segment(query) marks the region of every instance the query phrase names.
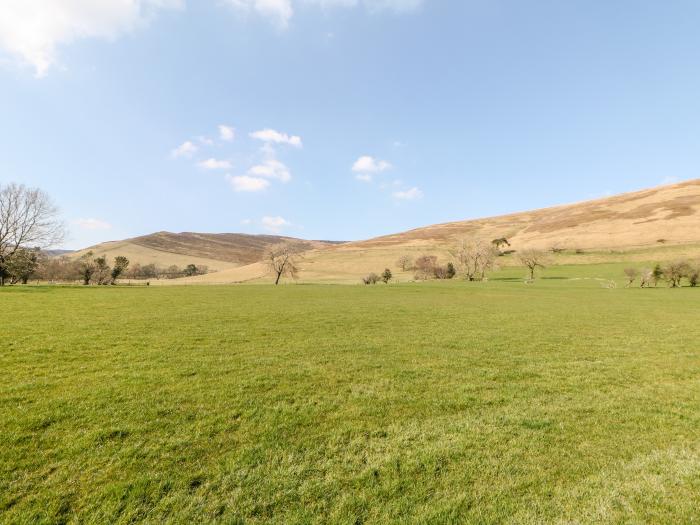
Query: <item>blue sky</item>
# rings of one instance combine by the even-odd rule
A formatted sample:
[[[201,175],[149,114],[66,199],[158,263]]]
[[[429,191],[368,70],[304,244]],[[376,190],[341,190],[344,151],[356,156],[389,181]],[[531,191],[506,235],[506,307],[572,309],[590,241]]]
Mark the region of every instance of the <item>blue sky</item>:
[[[0,4],[0,183],[14,181],[46,189],[59,205],[70,228],[69,248],[157,231],[276,232],[308,238],[355,240],[440,222],[486,216],[582,200],[699,176],[700,156],[700,5],[696,2],[459,0],[7,0]]]

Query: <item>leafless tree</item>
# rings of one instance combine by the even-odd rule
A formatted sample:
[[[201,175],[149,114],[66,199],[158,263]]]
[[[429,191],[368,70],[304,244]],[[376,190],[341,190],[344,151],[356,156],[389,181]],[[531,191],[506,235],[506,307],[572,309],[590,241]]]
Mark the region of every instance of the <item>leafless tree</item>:
[[[415,277],[418,280],[425,280],[434,277],[437,264],[437,257],[432,255],[425,255],[425,254],[416,258],[413,265],[416,272]]]
[[[275,285],[279,284],[280,280],[284,276],[290,277],[296,279],[300,270],[298,264],[303,255],[304,246],[298,243],[284,242],[269,247],[266,252],[263,261],[266,265],[269,272],[275,276]]]
[[[637,268],[633,268],[629,267],[631,268],[626,268],[624,269],[624,273],[627,279],[627,287],[633,286],[632,285],[639,275],[639,271]]]
[[[679,260],[668,263],[663,269],[663,275],[669,284],[670,287],[675,288],[681,286],[682,282],[682,279],[688,275],[691,266],[685,261]]]
[[[458,271],[463,274],[467,280],[474,281],[483,280],[487,272],[496,268],[496,260],[500,253],[494,242],[488,243],[481,241],[476,241],[462,240],[458,246],[450,252],[458,267]]]
[[[398,267],[399,267],[403,270],[401,271],[406,271],[411,270],[413,266],[412,264],[413,260],[411,256],[407,254],[404,255],[400,256],[396,263]]]
[[[642,270],[640,278],[640,287],[644,288],[645,287],[650,287],[652,282],[654,278],[652,269],[647,268]]]
[[[518,260],[529,270],[529,280],[534,280],[536,269],[540,268],[544,269],[548,263],[548,258],[546,253],[539,250],[531,249],[518,251]]]
[[[380,281],[381,277],[375,273],[373,272],[372,272],[362,279],[362,282],[366,285],[372,285],[376,284]]]
[[[0,187],[0,285],[3,285],[7,274],[6,264],[8,260],[15,252],[21,248],[49,247],[58,244],[64,237],[65,228],[62,222],[58,219],[58,210],[47,194],[38,189],[28,188],[22,185],[12,183]]]

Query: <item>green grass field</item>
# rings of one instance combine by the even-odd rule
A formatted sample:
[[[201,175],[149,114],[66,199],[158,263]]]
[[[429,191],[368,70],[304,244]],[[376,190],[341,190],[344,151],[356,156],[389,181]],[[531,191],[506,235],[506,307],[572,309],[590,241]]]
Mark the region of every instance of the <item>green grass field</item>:
[[[515,280],[523,270],[504,272],[487,284],[448,282],[365,287],[316,285],[200,287],[17,287],[0,290],[3,325],[0,359],[0,522],[7,523],[466,523],[690,523],[700,521],[700,289],[607,289],[591,278],[601,274],[601,269],[555,268],[531,286]]]

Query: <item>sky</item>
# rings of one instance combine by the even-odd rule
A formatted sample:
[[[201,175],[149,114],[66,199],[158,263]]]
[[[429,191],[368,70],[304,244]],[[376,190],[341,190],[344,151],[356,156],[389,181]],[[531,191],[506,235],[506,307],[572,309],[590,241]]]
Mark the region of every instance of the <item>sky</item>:
[[[358,240],[441,222],[482,217],[590,199],[700,176],[700,5],[697,1],[479,0],[0,0],[0,184],[16,182],[44,189],[59,206],[70,231],[64,247],[72,248],[159,231],[274,233],[313,239]]]

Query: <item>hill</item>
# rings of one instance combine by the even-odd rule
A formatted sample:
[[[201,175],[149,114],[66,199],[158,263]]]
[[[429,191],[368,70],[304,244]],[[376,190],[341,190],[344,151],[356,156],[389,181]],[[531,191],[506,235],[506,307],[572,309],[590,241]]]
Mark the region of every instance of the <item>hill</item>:
[[[448,250],[463,238],[489,240],[506,236],[514,250],[526,248],[555,249],[562,252],[560,262],[578,263],[663,259],[683,256],[700,257],[700,179],[688,181],[600,199],[495,217],[434,225],[394,234],[309,252],[302,264],[301,279],[305,281],[357,282],[360,276],[370,271],[380,271],[386,266],[405,279],[411,276],[401,274],[394,261],[402,254],[416,256],[422,253],[431,253],[443,258],[448,256]],[[188,280],[193,283],[224,283],[256,280],[264,276],[264,267],[258,263]],[[514,262],[504,257],[505,265]]]
[[[158,232],[152,234],[119,241],[111,241],[90,247],[75,253],[76,257],[90,251],[98,255],[105,255],[110,259],[119,255],[125,255],[132,263],[153,264],[164,267],[172,265],[184,266],[191,263],[199,266],[204,265],[209,267],[211,271],[219,271],[246,265],[259,261],[262,257],[265,249],[271,245],[285,241],[293,241],[302,243],[310,250],[321,249],[334,243],[323,241],[309,241],[274,235],[252,235],[232,233],[214,234],[186,232],[180,233]]]

